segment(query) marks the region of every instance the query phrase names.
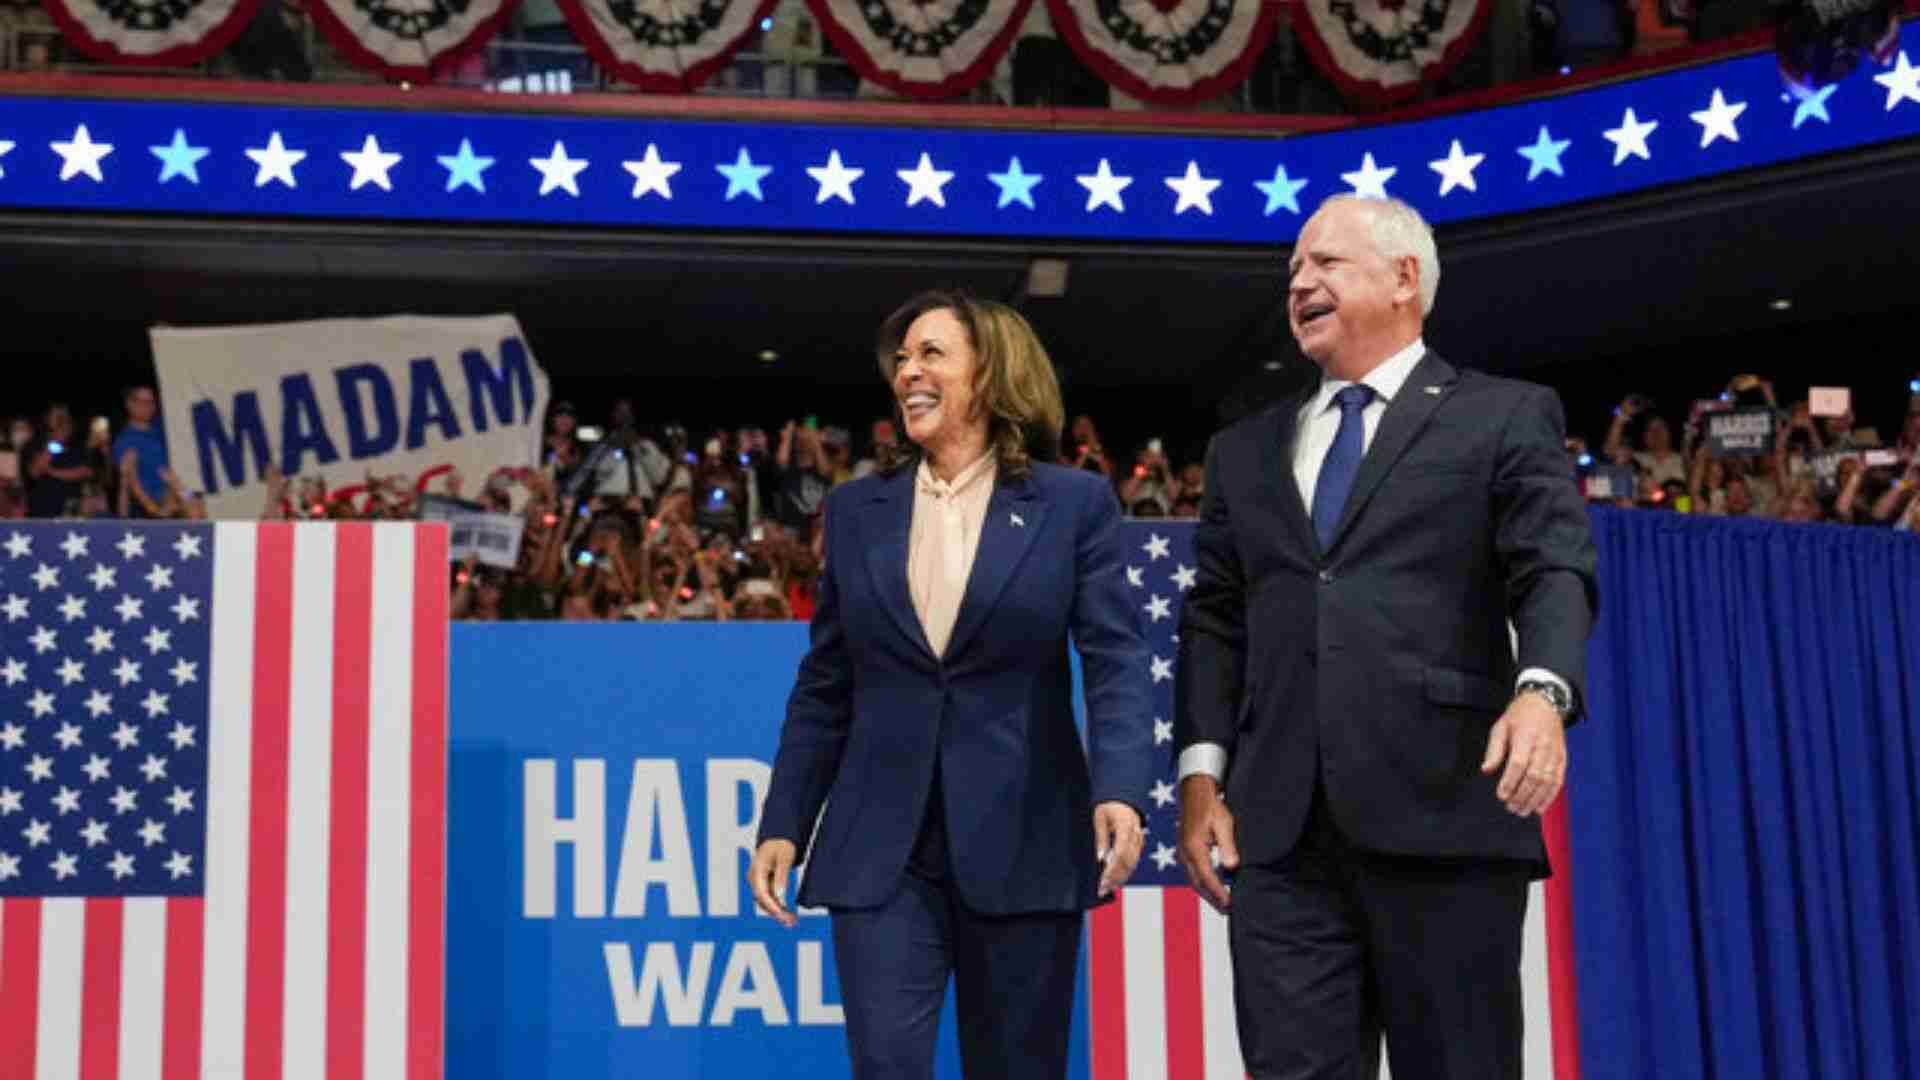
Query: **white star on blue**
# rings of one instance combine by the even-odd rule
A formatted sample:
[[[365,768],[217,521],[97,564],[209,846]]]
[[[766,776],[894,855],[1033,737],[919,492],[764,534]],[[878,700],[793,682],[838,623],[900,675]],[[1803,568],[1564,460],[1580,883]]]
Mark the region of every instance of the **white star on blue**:
[[[1301,214],[1297,199],[1299,191],[1308,183],[1307,178],[1290,179],[1283,164],[1277,165],[1272,180],[1255,181],[1254,186],[1268,197],[1263,216],[1270,216],[1283,207],[1295,215]]]
[[[151,146],[150,151],[163,163],[158,182],[165,183],[177,176],[186,178],[192,184],[198,185],[197,163],[211,152],[208,148],[188,145],[183,129],[177,128],[170,143],[164,146]]]
[[[1561,156],[1570,145],[1570,139],[1554,140],[1550,137],[1547,127],[1543,125],[1534,144],[1517,148],[1517,152],[1529,161],[1527,180],[1531,182],[1544,172],[1549,171],[1564,178]]]
[[[446,192],[452,192],[464,184],[481,193],[486,191],[483,173],[494,164],[495,158],[475,155],[469,139],[463,138],[457,155],[442,155],[437,157],[438,162],[449,171]]]
[[[996,209],[1003,209],[1016,201],[1030,209],[1036,209],[1031,190],[1044,178],[1042,174],[1025,173],[1018,158],[1013,156],[1006,171],[999,173],[989,173],[988,178],[1000,189]]]
[[[734,164],[718,164],[714,167],[728,182],[724,200],[729,202],[742,193],[749,195],[756,201],[765,201],[760,182],[773,171],[772,167],[753,163],[746,148],[742,146]]]
[[[1820,89],[1797,105],[1791,127],[1796,130],[1809,118],[1818,118],[1822,123],[1831,124],[1831,118],[1827,110],[1827,102],[1838,89],[1838,84],[1830,84]]]

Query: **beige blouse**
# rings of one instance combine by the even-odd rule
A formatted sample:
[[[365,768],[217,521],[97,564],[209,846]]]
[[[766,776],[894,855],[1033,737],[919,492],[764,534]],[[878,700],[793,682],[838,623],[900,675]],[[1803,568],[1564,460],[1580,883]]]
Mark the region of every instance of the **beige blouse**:
[[[939,479],[924,458],[917,469],[910,534],[907,570],[911,601],[935,656],[944,656],[963,599],[998,470],[991,449],[949,483]]]

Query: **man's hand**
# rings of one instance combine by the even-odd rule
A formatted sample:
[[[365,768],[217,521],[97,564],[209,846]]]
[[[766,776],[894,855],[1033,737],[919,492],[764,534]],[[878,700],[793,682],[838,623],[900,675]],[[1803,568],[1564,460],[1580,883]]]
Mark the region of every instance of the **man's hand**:
[[[797,917],[784,903],[788,877],[796,862],[797,848],[792,841],[781,839],[770,839],[760,844],[753,857],[747,874],[757,908],[790,929],[797,924]]]
[[[1560,715],[1539,693],[1520,693],[1492,728],[1481,772],[1488,775],[1505,768],[1495,792],[1510,812],[1522,817],[1538,814],[1551,804],[1563,786],[1567,761],[1564,728]]]
[[[1129,880],[1140,858],[1144,843],[1144,831],[1137,811],[1126,803],[1109,800],[1094,807],[1093,821],[1096,846],[1096,857],[1105,863],[1098,888],[1098,896],[1107,896]]]
[[[1220,866],[1229,871],[1237,869],[1239,861],[1234,835],[1234,819],[1220,795],[1218,782],[1208,775],[1196,774],[1187,777],[1181,784],[1181,810],[1179,830],[1179,857],[1195,889],[1219,911],[1225,912],[1230,907],[1230,891],[1214,869],[1213,856],[1217,848]]]

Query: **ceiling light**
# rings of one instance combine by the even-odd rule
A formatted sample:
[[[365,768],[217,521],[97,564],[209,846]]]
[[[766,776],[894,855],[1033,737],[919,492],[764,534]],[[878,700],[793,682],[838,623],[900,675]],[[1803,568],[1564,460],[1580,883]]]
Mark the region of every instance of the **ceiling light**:
[[[760,361],[764,363],[771,363],[776,361],[780,358],[778,352],[772,349],[763,349],[757,354]]]
[[[1773,310],[1778,311],[1786,311],[1792,308],[1792,301],[1787,298],[1779,298],[1772,300],[1770,305]]]

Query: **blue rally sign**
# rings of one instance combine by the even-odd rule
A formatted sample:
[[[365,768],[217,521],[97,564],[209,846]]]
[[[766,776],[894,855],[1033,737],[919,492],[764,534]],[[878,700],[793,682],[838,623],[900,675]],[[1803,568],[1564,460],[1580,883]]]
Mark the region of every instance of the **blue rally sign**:
[[[1343,191],[1400,196],[1440,223],[1554,207],[1920,135],[1920,24],[1906,25],[1892,65],[1863,69],[1803,100],[1785,94],[1771,55],[1741,57],[1513,105],[1414,121],[1292,137],[1116,134],[571,117],[42,97],[0,98],[0,207],[309,218],[485,222],[717,230],[916,234],[1267,244],[1292,240],[1306,212],[1328,195]]]

